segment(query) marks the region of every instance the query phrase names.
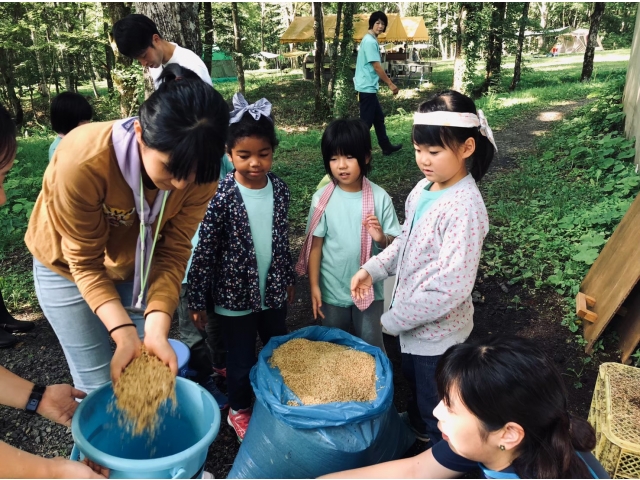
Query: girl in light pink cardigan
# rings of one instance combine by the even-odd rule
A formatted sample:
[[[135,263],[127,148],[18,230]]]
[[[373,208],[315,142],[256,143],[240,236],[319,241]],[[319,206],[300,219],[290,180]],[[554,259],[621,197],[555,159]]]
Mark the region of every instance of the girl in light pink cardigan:
[[[442,439],[433,411],[438,402],[435,380],[435,367],[441,355],[451,346],[465,341],[473,328],[473,307],[471,296],[476,277],[483,241],[489,227],[486,209],[476,183],[487,171],[496,149],[491,130],[483,114],[470,98],[455,91],[445,91],[422,103],[414,117],[413,140],[417,165],[426,177],[418,183],[406,200],[403,231],[388,248],[365,263],[353,278],[351,284],[352,294],[357,298],[373,283],[396,274],[395,290],[390,309],[380,320],[389,333],[399,335],[402,353],[402,370],[412,389],[405,418],[420,440],[435,443]]]

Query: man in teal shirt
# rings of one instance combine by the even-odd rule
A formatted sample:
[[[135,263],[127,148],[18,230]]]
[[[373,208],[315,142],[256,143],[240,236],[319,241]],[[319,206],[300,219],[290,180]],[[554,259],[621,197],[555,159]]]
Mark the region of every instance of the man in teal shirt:
[[[354,81],[355,89],[358,93],[360,112],[360,117],[369,127],[374,126],[378,141],[384,155],[389,155],[401,149],[403,144],[392,145],[387,135],[382,108],[377,97],[380,79],[388,85],[395,96],[399,92],[398,88],[389,78],[382,67],[378,41],[377,36],[384,32],[388,23],[387,17],[382,11],[376,11],[369,17],[369,29],[366,35],[362,39],[358,53]]]

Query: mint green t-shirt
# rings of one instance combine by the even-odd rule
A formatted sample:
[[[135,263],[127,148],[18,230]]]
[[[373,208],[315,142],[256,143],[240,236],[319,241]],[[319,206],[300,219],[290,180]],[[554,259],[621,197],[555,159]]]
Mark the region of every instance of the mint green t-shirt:
[[[358,51],[354,81],[355,89],[357,92],[370,93],[376,93],[379,89],[379,77],[374,68],[371,62],[381,62],[381,58],[378,41],[375,36],[367,33],[363,38]]]
[[[50,146],[48,154],[49,160],[50,162],[56,149],[62,138],[63,137],[57,136],[56,137]]]
[[[324,238],[320,271],[320,287],[322,294],[322,301],[335,306],[348,307],[354,305],[350,292],[351,279],[361,266],[360,259],[361,250],[360,245],[362,217],[362,192],[345,192],[337,185],[312,236]],[[391,198],[382,188],[371,182],[374,201],[374,213],[377,217],[386,235],[399,236],[401,230]],[[307,224],[308,230],[313,211],[326,187],[324,187],[314,194]],[[379,282],[374,285],[375,300],[383,300],[383,283]],[[380,251],[372,240],[372,256]]]
[[[272,261],[272,241],[274,204],[273,195],[273,185],[267,177],[268,183],[263,189],[249,189],[235,182],[247,211],[251,235],[257,259],[260,292],[262,300],[262,310],[267,309],[264,303],[265,297],[267,275]],[[250,314],[252,310],[236,311],[229,310],[216,305],[215,312],[221,315],[232,316],[241,316]]]
[[[192,239],[192,252],[187,265],[183,282],[183,284],[187,283],[188,279],[188,275],[191,265],[194,252],[197,245],[199,241],[199,237],[200,223],[196,229],[196,233]],[[233,170],[233,165],[226,154],[224,154],[221,160],[221,169],[219,178],[220,180],[224,179],[229,172]]]
[[[430,189],[434,183],[429,183],[423,190],[417,204],[412,221],[411,230],[413,229],[413,225],[417,224],[419,220],[431,207],[442,195],[446,190],[432,191]]]

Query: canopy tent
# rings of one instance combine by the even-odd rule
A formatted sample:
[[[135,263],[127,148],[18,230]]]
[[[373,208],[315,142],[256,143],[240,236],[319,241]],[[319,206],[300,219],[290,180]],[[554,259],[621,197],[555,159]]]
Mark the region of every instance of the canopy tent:
[[[310,16],[303,16],[299,17],[295,17],[294,19],[287,29],[280,38],[280,44],[293,43],[301,43],[313,41],[314,38],[313,27],[314,18]],[[325,35],[326,33],[326,23],[325,24]],[[326,16],[324,21],[326,22]]]
[[[403,25],[407,35],[409,41],[414,42],[420,41],[421,42],[425,42],[429,40],[429,35],[426,27],[423,18],[418,16],[419,17],[406,17],[401,19]]]
[[[380,43],[391,42],[404,42],[408,40],[407,32],[405,30],[401,17],[396,14],[387,14],[389,23],[387,26],[386,31],[378,36],[378,40]],[[361,42],[363,38],[367,33],[369,29],[369,20],[370,14],[360,14],[354,16],[354,32],[353,39],[357,42]]]
[[[559,35],[557,44],[559,53],[585,53],[588,39],[589,29],[578,29],[573,31]],[[600,37],[597,37],[595,50],[603,50],[603,48]]]
[[[214,82],[232,81],[237,79],[237,74],[235,64],[232,58],[228,54],[221,50],[216,46],[213,47],[212,58],[211,77]]]
[[[306,55],[310,52],[304,51],[293,51],[291,52],[287,52],[282,55],[286,58],[295,58]]]
[[[280,44],[314,42],[314,33],[313,29],[314,19],[310,16],[304,17],[295,17],[293,21],[280,39]],[[385,33],[379,35],[378,40],[381,42],[402,42],[410,40],[404,27],[403,20],[396,14],[388,14],[389,25],[388,25]],[[366,34],[368,30],[368,24],[369,14],[360,14],[354,16],[354,32],[353,39],[359,43]],[[337,19],[337,15],[325,15],[323,19],[324,27],[325,40],[332,40],[335,35],[335,28]],[[417,32],[421,32],[420,26],[416,26]],[[422,26],[426,35],[426,29],[423,21]],[[421,18],[419,17],[409,17],[412,18]]]

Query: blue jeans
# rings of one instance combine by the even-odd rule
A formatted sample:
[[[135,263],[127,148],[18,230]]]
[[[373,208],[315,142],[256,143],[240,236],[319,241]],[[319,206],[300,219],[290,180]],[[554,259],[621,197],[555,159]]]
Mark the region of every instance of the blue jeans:
[[[439,402],[435,376],[436,366],[442,355],[432,356],[424,356],[402,353],[402,371],[409,384],[411,392],[407,405],[407,410],[411,425],[420,432],[427,433],[433,445],[442,440],[442,434],[437,426],[438,420],[434,417],[433,412]]]
[[[35,291],[43,313],[51,325],[62,347],[76,388],[88,393],[110,381],[110,362],[113,355],[108,331],[100,319],[93,312],[80,293],[75,283],[50,270],[34,257],[33,272]],[[132,298],[132,282],[115,284],[124,306],[130,306]],[[144,337],[144,315],[129,313],[130,317],[136,325],[140,339]]]

